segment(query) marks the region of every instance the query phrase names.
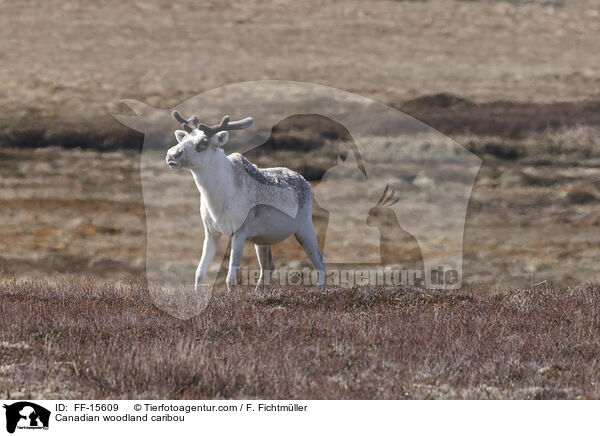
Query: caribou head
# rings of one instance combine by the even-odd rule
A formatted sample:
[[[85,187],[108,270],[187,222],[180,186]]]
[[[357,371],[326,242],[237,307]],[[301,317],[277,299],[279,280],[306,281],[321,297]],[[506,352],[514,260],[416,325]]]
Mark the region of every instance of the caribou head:
[[[219,148],[226,144],[229,138],[229,131],[244,129],[250,127],[253,123],[253,119],[248,117],[238,121],[230,122],[230,116],[224,116],[220,123],[215,125],[210,126],[200,123],[198,117],[194,115],[187,120],[176,111],[172,111],[172,115],[177,121],[181,123],[183,130],[175,130],[175,137],[178,143],[169,149],[166,156],[166,160],[169,167],[176,169],[183,168],[200,168],[209,161],[209,156]]]

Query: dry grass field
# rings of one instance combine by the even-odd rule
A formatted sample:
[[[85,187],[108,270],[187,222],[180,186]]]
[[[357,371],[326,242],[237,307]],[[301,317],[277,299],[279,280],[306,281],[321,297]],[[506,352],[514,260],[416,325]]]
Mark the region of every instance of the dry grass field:
[[[598,260],[600,256],[600,73],[600,0],[394,0],[195,2],[47,1],[0,2],[0,398],[379,398],[486,398],[533,399],[600,398]],[[154,307],[145,283],[147,224],[140,172],[143,136],[119,123],[111,114],[132,114],[119,100],[135,99],[161,109],[169,109],[207,90],[235,82],[265,79],[293,80],[331,86],[374,99],[410,115],[445,134],[483,160],[466,212],[462,290],[431,291],[410,287],[329,287],[321,293],[312,288],[275,286],[257,291],[248,288],[227,294],[219,287],[203,314],[183,322]],[[316,189],[324,173],[336,163],[336,151],[348,145],[347,131],[310,115],[280,122],[265,145],[245,154],[260,166],[287,166],[302,173]],[[201,241],[189,237],[185,227],[201,225],[196,208],[170,208],[171,225],[159,232],[154,248],[193,265],[201,254]],[[389,240],[381,254],[392,263],[422,265],[421,250],[413,236],[382,210],[369,218]],[[408,208],[419,185],[453,174],[443,167],[422,168],[406,161],[398,190]],[[180,204],[187,191],[176,189],[176,176],[162,164],[152,169],[167,206]],[[310,265],[293,238],[274,248],[276,266],[299,268]],[[321,247],[327,230],[328,212],[315,202],[314,219]],[[256,266],[253,246],[245,247],[243,265]],[[410,144],[421,151],[435,146],[416,136]],[[276,101],[278,96],[265,95],[260,104]]]

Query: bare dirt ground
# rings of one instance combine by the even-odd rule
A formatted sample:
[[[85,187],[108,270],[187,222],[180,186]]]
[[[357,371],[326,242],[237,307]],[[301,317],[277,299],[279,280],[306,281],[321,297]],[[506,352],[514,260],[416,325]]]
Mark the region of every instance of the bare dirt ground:
[[[600,50],[596,49],[600,25],[600,1],[482,0],[274,2],[69,1],[34,1],[0,3],[0,396],[15,398],[244,398],[598,398],[597,341],[597,267],[600,254]],[[119,100],[129,97],[166,110],[218,85],[260,79],[281,79],[322,84],[371,97],[411,115],[454,139],[483,160],[469,204],[464,235],[463,291],[436,293],[406,288],[384,289],[279,289],[216,297],[204,316],[180,322],[152,307],[145,289],[146,217],[139,174],[143,136],[117,122],[110,113],[131,113]],[[276,126],[267,145],[246,155],[260,166],[288,166],[304,174],[314,187],[336,160],[336,149],[348,139],[346,132],[316,118],[295,119]],[[193,264],[200,257],[200,242],[186,237],[185,226],[200,219],[195,208],[171,210],[173,225],[163,231],[165,251]],[[416,266],[422,261],[419,245],[385,213],[372,218],[383,233],[395,235],[383,255]],[[292,238],[274,249],[277,266],[304,267],[309,263]],[[400,186],[406,203],[416,186],[436,177],[406,165]],[[171,202],[177,203],[185,193],[168,188],[175,176],[157,166],[156,184],[163,184]],[[329,217],[315,202],[314,220],[322,246]],[[243,263],[256,266],[254,249],[247,246]],[[139,347],[123,350],[123,343],[139,343]],[[414,147],[428,147],[428,143],[415,139]]]

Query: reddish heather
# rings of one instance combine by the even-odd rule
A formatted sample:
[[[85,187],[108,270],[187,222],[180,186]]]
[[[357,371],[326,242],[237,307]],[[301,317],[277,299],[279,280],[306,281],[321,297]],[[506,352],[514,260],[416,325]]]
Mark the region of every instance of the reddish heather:
[[[564,290],[534,289],[491,295],[476,290],[439,292],[394,288],[345,289],[335,288],[320,292],[310,289],[280,288],[215,295],[204,314],[185,322],[169,316],[154,307],[141,281],[124,284],[101,283],[97,281],[31,282],[3,281],[0,285],[0,384],[3,397],[66,398],[248,398],[351,399],[426,398],[599,398],[600,312],[600,293],[595,285]]]

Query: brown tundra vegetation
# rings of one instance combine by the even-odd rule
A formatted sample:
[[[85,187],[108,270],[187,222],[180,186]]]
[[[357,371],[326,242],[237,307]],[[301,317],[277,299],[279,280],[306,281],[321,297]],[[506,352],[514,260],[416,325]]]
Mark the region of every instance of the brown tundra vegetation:
[[[170,317],[153,306],[142,281],[114,283],[89,280],[35,282],[11,280],[0,283],[0,384],[4,398],[154,398],[193,399],[212,398],[337,399],[515,398],[599,398],[600,291],[595,284],[562,290],[541,287],[495,294],[476,288],[460,291],[427,291],[405,288],[329,288],[324,291],[276,287],[255,291],[216,294],[203,314],[185,321]]]

